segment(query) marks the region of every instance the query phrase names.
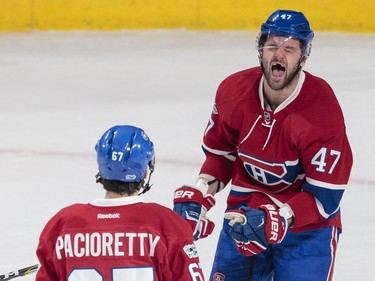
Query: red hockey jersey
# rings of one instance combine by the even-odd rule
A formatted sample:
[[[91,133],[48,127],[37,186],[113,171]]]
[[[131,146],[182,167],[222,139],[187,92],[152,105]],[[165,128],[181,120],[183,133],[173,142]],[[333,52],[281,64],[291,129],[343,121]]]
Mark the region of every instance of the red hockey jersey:
[[[206,153],[206,159],[199,173],[212,175],[226,184],[231,180],[231,189],[228,199],[228,206],[232,208],[244,203],[254,208],[266,203],[274,203],[280,206],[284,203],[290,204],[295,216],[294,231],[332,225],[341,227],[340,212],[340,202],[350,175],[352,164],[352,155],[346,132],[342,111],[331,87],[322,79],[314,76],[307,72],[302,72],[296,89],[275,111],[268,110],[263,97],[262,74],[260,67],[255,67],[234,74],[225,79],[219,86],[210,120],[204,135],[203,146]]]
[[[41,265],[36,277],[36,281],[102,281],[171,281],[182,280],[203,281],[204,277],[200,267],[198,254],[194,244],[191,228],[185,220],[171,210],[155,203],[144,203],[139,196],[114,199],[99,199],[89,204],[76,204],[65,208],[58,212],[47,224],[41,234],[37,254]]]

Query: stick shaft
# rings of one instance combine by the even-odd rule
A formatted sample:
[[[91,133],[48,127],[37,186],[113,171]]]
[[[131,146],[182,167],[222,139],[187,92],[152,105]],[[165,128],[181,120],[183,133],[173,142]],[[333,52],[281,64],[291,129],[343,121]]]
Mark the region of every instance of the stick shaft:
[[[0,280],[3,281],[10,280],[17,277],[24,276],[37,271],[39,264],[35,264],[35,265],[30,266],[16,270],[8,272],[8,273],[0,275]]]

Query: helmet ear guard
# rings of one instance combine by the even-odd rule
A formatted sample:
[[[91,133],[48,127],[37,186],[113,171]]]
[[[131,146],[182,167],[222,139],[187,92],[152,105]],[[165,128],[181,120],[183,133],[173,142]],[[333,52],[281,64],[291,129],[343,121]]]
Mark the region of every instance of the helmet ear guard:
[[[313,31],[311,30],[309,22],[302,12],[299,12],[291,10],[277,10],[269,16],[265,23],[262,24],[260,33],[257,38],[256,42],[256,46],[259,51],[264,45],[269,35],[275,35],[293,38],[300,40],[302,47],[302,55],[307,57],[310,55],[311,51],[312,42],[314,35]]]

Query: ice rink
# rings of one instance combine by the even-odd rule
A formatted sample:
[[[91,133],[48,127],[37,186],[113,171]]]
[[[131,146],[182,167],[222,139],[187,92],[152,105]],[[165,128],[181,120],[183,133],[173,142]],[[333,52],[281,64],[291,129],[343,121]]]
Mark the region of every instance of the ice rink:
[[[200,147],[203,133],[210,114],[216,89],[221,80],[232,73],[258,64],[255,42],[256,33],[248,31],[214,31],[159,30],[155,31],[91,32],[58,32],[0,33],[0,168],[1,180],[0,203],[1,224],[0,237],[0,274],[38,262],[35,253],[39,235],[47,220],[61,208],[76,202],[88,202],[104,194],[100,185],[95,184],[96,162],[94,147],[97,140],[106,129],[117,124],[130,124],[142,127],[154,142],[156,151],[156,170],[152,177],[154,186],[143,198],[171,207],[173,190],[183,184],[193,184],[204,157]],[[374,280],[375,186],[375,111],[375,35],[316,32],[312,53],[304,69],[326,79],[334,89],[343,109],[354,156],[354,165],[350,182],[342,203],[344,231],[340,239],[335,270],[335,281]],[[217,196],[217,206],[207,214],[217,225],[213,235],[197,243],[205,273],[208,278],[225,205],[227,190]],[[21,281],[34,280],[35,274],[17,279]]]

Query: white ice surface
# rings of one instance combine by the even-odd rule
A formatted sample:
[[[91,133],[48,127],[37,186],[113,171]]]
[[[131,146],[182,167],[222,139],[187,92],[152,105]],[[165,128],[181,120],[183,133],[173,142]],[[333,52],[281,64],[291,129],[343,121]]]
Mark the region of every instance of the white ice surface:
[[[0,33],[0,217],[0,273],[36,263],[35,250],[40,232],[49,218],[62,207],[77,202],[87,202],[103,195],[103,190],[95,182],[96,165],[94,146],[97,140],[106,129],[115,124],[132,124],[142,127],[155,143],[157,162],[153,180],[154,186],[143,198],[171,207],[173,190],[183,184],[193,184],[204,157],[200,147],[203,131],[208,120],[217,86],[228,74],[258,64],[254,43],[257,33],[246,31],[212,31],[159,30],[151,31],[40,33]],[[354,155],[354,164],[351,180],[342,203],[344,231],[339,244],[334,280],[344,281],[361,280],[374,280],[374,244],[375,222],[374,216],[375,184],[375,114],[373,108],[375,101],[375,35],[318,32],[314,41],[312,54],[305,69],[326,79],[334,89],[342,106]],[[218,224],[212,236],[197,243],[207,280],[224,211],[227,190],[217,196],[217,206],[208,215]],[[35,280],[33,275],[18,280]]]

